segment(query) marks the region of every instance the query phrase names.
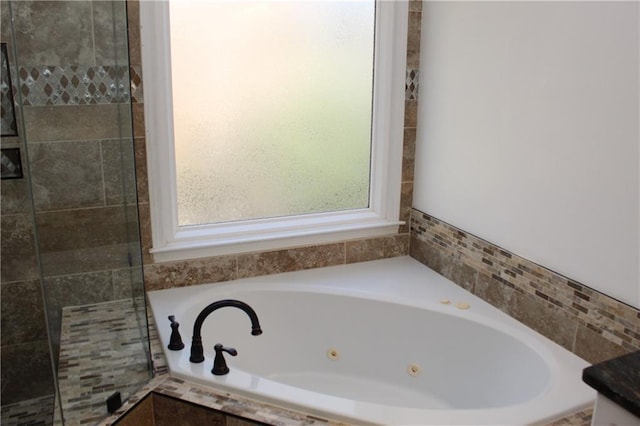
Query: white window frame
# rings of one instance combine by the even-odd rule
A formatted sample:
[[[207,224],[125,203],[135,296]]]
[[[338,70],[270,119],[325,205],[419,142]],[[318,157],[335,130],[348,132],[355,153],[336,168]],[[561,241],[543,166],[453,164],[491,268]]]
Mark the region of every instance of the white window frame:
[[[169,16],[169,2],[165,1],[140,1],[142,58],[145,98],[144,104],[152,235],[152,253],[159,262],[319,244],[394,234],[403,222],[399,220],[402,166],[408,1],[378,1],[376,8],[376,31],[370,195],[369,208],[344,211],[191,226],[178,227],[176,175],[173,134]]]

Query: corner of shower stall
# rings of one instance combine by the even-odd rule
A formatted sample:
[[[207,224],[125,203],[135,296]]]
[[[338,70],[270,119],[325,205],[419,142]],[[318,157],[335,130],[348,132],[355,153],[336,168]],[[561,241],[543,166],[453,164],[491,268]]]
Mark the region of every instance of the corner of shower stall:
[[[131,103],[137,101],[131,92],[126,0],[101,1],[4,1],[0,3],[2,55],[2,169],[0,214],[1,236],[1,393],[3,425],[36,424],[76,424],[95,423],[108,415],[106,399],[118,392],[123,401],[149,381],[151,369],[138,216]]]

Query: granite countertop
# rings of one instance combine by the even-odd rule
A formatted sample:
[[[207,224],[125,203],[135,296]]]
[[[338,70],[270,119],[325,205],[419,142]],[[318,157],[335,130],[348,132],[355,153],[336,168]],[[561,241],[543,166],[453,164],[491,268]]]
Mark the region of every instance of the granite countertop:
[[[637,351],[599,363],[587,368],[583,372],[583,381],[589,385],[604,396],[640,418],[640,351]]]

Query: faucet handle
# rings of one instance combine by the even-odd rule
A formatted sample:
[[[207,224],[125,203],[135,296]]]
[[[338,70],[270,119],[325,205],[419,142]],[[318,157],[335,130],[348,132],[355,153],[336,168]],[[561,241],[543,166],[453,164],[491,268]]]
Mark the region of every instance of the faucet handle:
[[[223,352],[226,352],[235,357],[238,353],[236,349],[229,347],[225,347],[219,343],[214,346],[215,354],[214,365],[211,371],[213,375],[224,375],[228,373],[229,369],[227,365],[224,357]]]
[[[171,314],[168,318],[171,323],[171,328],[172,330],[170,338],[170,342],[167,349],[174,350],[179,350],[183,349],[185,345],[182,341],[180,334],[178,330],[179,326],[179,323],[175,321],[175,316]]]

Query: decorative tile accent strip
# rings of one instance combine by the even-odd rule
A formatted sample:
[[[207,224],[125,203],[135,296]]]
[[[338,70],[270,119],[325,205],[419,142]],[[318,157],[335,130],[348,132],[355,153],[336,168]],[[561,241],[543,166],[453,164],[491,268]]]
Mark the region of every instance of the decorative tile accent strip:
[[[419,70],[415,69],[407,69],[406,72],[405,95],[405,100],[418,100],[419,84]]]
[[[142,73],[141,66],[137,65],[132,65],[129,70],[130,74],[131,97],[132,103],[141,103],[145,100],[143,98],[143,94]]]
[[[445,223],[429,215],[413,209],[411,220],[411,236],[429,244],[461,264],[516,291],[530,295],[549,306],[562,312],[603,337],[628,351],[640,349],[640,311],[586,286],[543,267]]]
[[[57,66],[36,66],[28,68],[23,67],[19,68],[20,91],[24,106],[73,105],[118,103],[137,102],[142,101],[142,87],[139,67],[111,66],[74,65],[65,67]]]

